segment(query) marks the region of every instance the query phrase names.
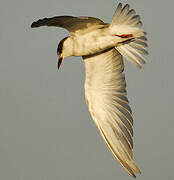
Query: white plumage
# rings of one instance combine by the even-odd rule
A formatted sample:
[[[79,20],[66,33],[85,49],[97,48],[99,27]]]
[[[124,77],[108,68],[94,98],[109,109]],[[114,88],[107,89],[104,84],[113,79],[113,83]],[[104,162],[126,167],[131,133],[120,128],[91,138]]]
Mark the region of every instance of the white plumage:
[[[111,24],[105,23],[98,18],[90,17],[59,16],[51,18],[46,18],[33,23],[30,27],[50,26],[54,26],[66,28],[71,34],[71,36],[65,38],[59,43],[57,51],[59,58],[58,68],[59,68],[63,59],[69,56],[83,56],[86,71],[85,90],[85,95],[89,110],[94,121],[107,145],[115,157],[131,176],[136,177],[134,173],[140,173],[140,171],[133,161],[132,148],[133,150],[133,125],[132,112],[127,98],[125,77],[123,73],[124,69],[123,57],[124,57],[141,68],[141,64],[145,64],[145,60],[143,56],[148,54],[146,50],[147,44],[146,33],[143,32],[140,18],[132,8],[131,11],[128,4],[124,6],[120,3],[117,8],[113,17]]]

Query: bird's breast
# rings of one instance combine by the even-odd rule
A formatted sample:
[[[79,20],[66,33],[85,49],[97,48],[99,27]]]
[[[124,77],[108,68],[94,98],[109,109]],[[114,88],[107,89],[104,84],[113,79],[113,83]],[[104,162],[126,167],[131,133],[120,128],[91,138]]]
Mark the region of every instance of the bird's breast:
[[[113,35],[109,32],[107,28],[103,28],[105,29],[98,29],[94,31],[80,35],[74,36],[73,39],[73,49],[72,51],[74,56],[83,56],[97,53],[109,48],[113,47],[118,43],[119,39],[119,38]]]

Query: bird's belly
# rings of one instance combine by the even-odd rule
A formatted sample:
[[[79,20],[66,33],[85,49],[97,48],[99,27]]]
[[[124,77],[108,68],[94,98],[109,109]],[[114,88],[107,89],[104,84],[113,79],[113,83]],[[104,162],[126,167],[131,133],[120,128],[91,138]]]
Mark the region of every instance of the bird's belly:
[[[73,54],[75,56],[83,56],[97,53],[110,48],[116,46],[116,45],[119,41],[120,38],[117,37],[113,35],[109,35],[103,32],[97,32],[97,31],[94,33],[89,33],[85,35],[79,36],[81,37],[77,37],[74,39]]]

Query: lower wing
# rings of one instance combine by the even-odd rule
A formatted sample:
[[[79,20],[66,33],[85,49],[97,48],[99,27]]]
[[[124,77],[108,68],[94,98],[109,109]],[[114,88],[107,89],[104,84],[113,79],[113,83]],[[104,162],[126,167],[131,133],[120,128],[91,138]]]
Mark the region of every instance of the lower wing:
[[[140,171],[133,161],[132,157],[133,139],[132,141],[133,133],[133,123],[132,114],[126,94],[126,86],[125,77],[123,73],[124,67],[123,60],[121,54],[113,48],[112,49],[93,55],[83,57],[84,59],[86,72],[85,89],[85,93],[86,99],[90,113],[102,136],[109,148],[116,158],[125,169],[131,176],[136,177],[134,172],[140,173]]]

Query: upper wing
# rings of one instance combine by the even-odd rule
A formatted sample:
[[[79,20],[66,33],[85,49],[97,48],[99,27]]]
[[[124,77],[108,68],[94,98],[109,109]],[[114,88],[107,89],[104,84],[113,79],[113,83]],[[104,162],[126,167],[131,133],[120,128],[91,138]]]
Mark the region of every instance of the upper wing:
[[[133,135],[133,128],[132,130],[133,123],[132,114],[126,94],[126,86],[125,77],[123,73],[124,67],[123,60],[121,55],[116,49],[110,49],[94,55],[82,57],[84,58],[86,72],[85,89],[85,94],[87,103],[92,117],[100,131],[101,134],[108,146],[111,151],[120,163],[128,172],[131,176],[135,177],[134,170],[136,173],[140,173],[140,171],[136,166],[132,159],[132,153],[133,143],[132,139]]]
[[[103,25],[104,23],[103,21],[97,18],[91,17],[87,17],[83,16],[79,17],[67,16],[58,16],[56,17],[40,19],[37,21],[32,23],[31,26],[33,28],[43,26],[52,26],[61,27],[66,29],[72,34],[79,30],[82,30],[87,28],[91,26],[92,25]]]

